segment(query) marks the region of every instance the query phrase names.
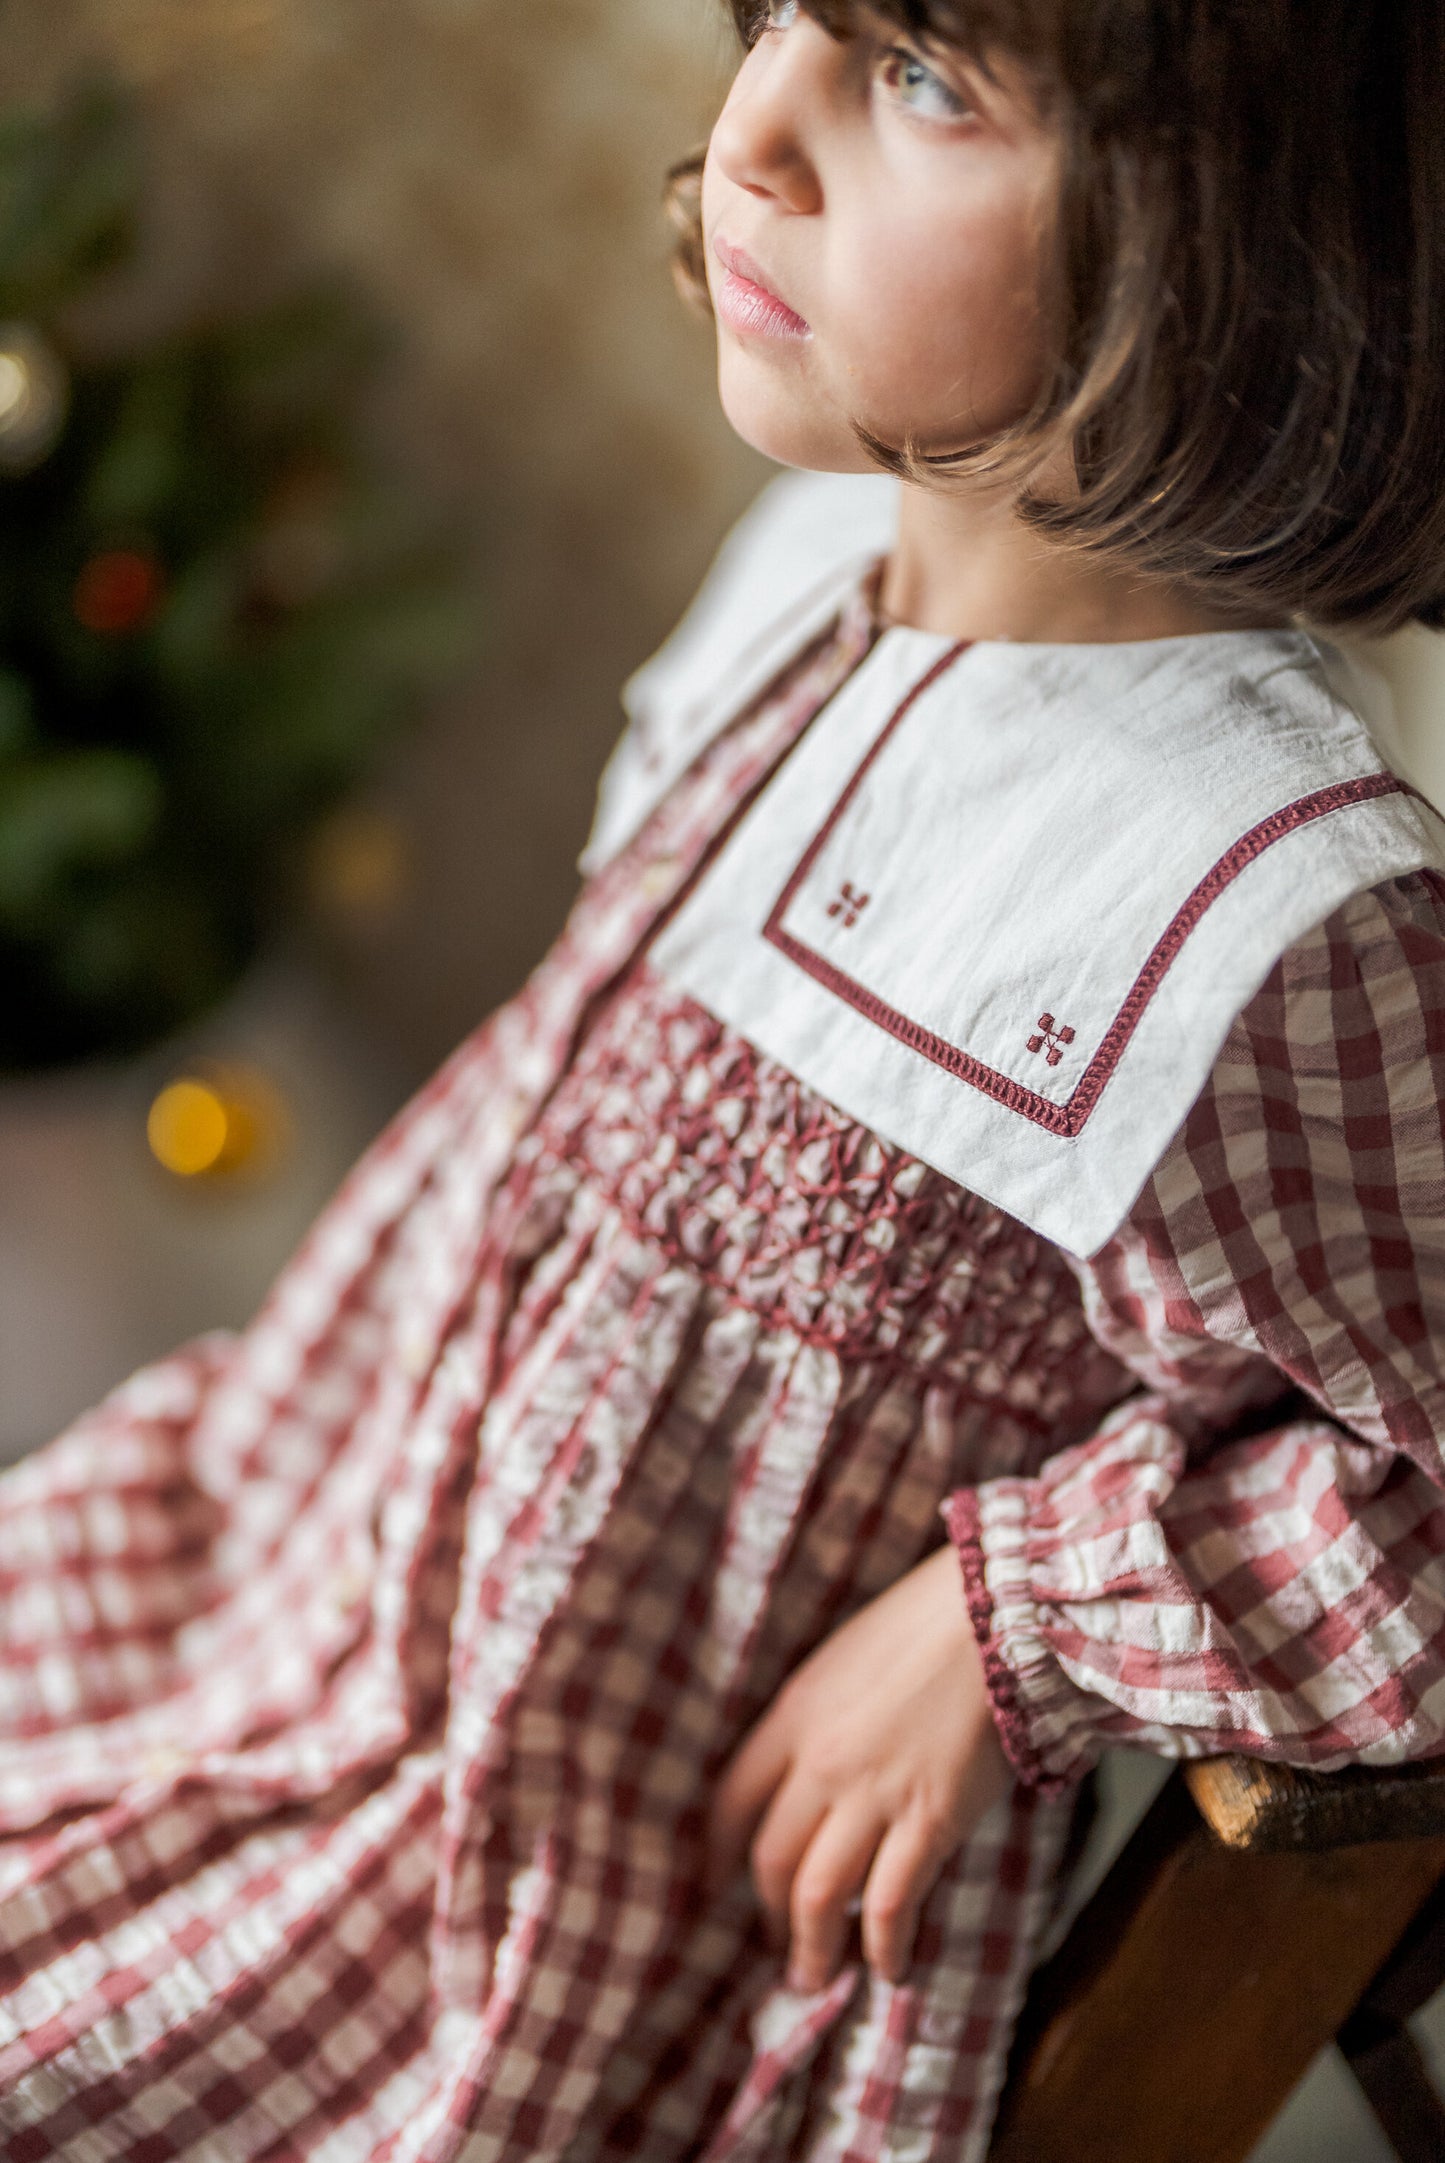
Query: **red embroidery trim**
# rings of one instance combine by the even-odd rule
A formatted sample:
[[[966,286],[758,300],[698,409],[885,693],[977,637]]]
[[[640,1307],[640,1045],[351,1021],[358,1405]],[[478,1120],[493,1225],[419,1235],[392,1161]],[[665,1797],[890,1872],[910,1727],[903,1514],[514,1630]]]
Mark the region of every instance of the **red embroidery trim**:
[[[1039,1018],[1038,1033],[1027,1040],[1027,1050],[1034,1055],[1045,1053],[1050,1068],[1055,1068],[1062,1063],[1065,1049],[1076,1041],[1076,1031],[1070,1026],[1059,1027],[1052,1013],[1046,1013]]]
[[[868,894],[857,891],[850,882],[845,882],[839,897],[829,904],[827,912],[830,918],[843,917],[845,930],[854,928],[862,913],[869,907],[872,897]]]
[[[1419,791],[1387,772],[1324,788],[1287,805],[1242,836],[1193,889],[1154,948],[1071,1097],[1060,1105],[988,1066],[896,1010],[783,928],[783,919],[827,841],[878,757],[913,706],[969,649],[961,642],[940,658],[907,696],[860,764],[788,880],[763,929],[768,941],[819,983],[907,1047],[1020,1115],[1065,1139],[1080,1135],[1168,970],[1207,911],[1247,866],[1283,837],[1338,810],[1394,794],[1419,797]]]
[[[932,666],[907,695],[860,764],[805,852],[777,904],[766,928],[769,937],[825,845],[874,764],[911,709],[957,662],[968,649],[971,642],[961,641],[949,648]]]

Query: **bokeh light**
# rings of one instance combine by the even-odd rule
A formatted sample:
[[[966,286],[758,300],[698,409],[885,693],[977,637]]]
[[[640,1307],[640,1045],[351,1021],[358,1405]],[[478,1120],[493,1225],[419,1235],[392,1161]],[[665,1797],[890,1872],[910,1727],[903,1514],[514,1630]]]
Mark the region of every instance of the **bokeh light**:
[[[185,1181],[215,1180],[262,1172],[273,1164],[286,1138],[288,1122],[282,1097],[265,1076],[252,1069],[221,1069],[177,1077],[160,1090],[150,1107],[146,1128],[151,1155],[165,1171]]]

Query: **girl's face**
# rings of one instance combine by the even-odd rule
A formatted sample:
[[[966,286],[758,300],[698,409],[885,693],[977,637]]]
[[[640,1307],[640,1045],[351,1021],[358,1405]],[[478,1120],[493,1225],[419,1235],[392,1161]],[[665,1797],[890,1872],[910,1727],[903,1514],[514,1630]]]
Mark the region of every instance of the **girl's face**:
[[[988,437],[1026,412],[1039,385],[1046,347],[1045,281],[1059,182],[1059,141],[1028,99],[1022,73],[1002,63],[989,74],[963,58],[912,48],[882,19],[863,16],[857,36],[839,43],[788,0],[773,0],[767,26],[742,66],[711,141],[702,204],[710,285],[719,327],[721,394],[730,421],[744,438],[781,464],[821,470],[874,471],[855,426],[893,446],[951,453]]]

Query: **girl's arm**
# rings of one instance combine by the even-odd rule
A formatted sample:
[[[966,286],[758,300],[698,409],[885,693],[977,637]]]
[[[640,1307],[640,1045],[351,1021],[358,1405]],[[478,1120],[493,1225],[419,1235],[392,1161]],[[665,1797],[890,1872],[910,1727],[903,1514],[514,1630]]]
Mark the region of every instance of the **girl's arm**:
[[[1209,1085],[1123,1230],[1081,1270],[1093,1329],[1147,1384],[1088,1441],[1049,1460],[1034,1478],[1000,1479],[955,1495],[948,1511],[999,1728],[1017,1771],[1040,1785],[1078,1776],[1108,1743],[1132,1743],[1174,1757],[1233,1750],[1314,1767],[1393,1762],[1445,1750],[1445,887],[1425,873],[1360,896],[1287,955],[1238,1021]]]

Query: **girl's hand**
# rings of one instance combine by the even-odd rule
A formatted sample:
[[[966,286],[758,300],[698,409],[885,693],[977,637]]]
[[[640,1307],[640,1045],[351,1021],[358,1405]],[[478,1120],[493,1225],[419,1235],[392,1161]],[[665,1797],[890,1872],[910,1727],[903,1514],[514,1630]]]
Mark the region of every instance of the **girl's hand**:
[[[921,1905],[948,1857],[1010,1784],[1013,1777],[995,1727],[954,1552],[946,1545],[848,1621],[797,1670],[743,1743],[722,1777],[710,1815],[710,1875],[715,1886],[727,1882],[750,1844],[755,1887],[779,1945],[792,1938],[787,1981],[798,1991],[820,1991],[838,1971],[860,1893],[864,1956],[877,1975],[897,1983],[907,1970]]]

